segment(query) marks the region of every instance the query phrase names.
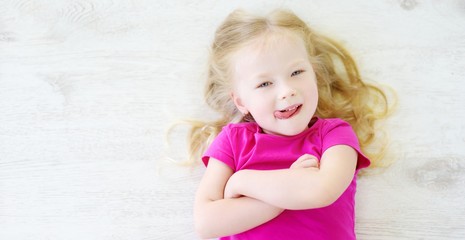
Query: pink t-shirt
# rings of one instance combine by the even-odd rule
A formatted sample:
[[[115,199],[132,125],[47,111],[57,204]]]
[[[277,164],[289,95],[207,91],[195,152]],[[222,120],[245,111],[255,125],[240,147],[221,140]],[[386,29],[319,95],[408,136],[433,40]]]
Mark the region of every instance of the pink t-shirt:
[[[257,227],[239,234],[220,239],[346,239],[356,239],[354,228],[355,220],[355,209],[356,173],[362,168],[369,166],[370,161],[361,153],[357,137],[349,124],[341,119],[326,119],[316,118],[315,122],[306,130],[298,135],[287,137],[267,134],[263,133],[260,127],[255,123],[242,123],[226,125],[207,150],[202,159],[206,166],[210,156],[223,162],[236,172],[244,169],[267,170],[289,168],[293,162],[306,153],[311,154],[320,159],[325,150],[336,145],[349,145],[358,152],[357,170],[351,183],[344,193],[331,205],[323,208],[304,210],[286,210],[275,218]],[[308,190],[311,191],[311,185]]]

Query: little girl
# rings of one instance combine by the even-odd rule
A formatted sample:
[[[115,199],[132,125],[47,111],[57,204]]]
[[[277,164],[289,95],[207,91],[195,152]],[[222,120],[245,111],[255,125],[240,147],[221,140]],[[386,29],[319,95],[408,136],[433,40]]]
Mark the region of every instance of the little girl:
[[[363,82],[352,58],[345,49],[332,40],[313,31],[300,19],[291,12],[279,10],[273,12],[266,17],[255,16],[238,10],[230,14],[217,30],[211,49],[205,98],[209,106],[221,113],[222,119],[212,122],[192,122],[193,127],[190,135],[190,149],[191,159],[201,159],[207,167],[197,192],[194,209],[195,227],[201,238],[242,239],[356,239],[354,228],[356,179],[358,171],[370,165],[369,157],[374,161],[380,158],[383,149],[375,149],[365,155],[361,152],[371,145],[376,136],[374,122],[387,116],[389,108],[385,93],[378,87]]]

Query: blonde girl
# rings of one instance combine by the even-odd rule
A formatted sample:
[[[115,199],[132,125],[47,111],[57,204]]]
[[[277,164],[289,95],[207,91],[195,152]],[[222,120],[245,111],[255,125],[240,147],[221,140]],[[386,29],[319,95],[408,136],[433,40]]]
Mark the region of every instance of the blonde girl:
[[[221,114],[222,118],[211,122],[191,121],[192,127],[189,137],[191,161],[201,159],[207,167],[197,192],[194,207],[194,215],[196,230],[201,238],[242,239],[355,239],[354,220],[355,213],[354,204],[357,174],[360,169],[373,165],[382,157],[383,148],[373,148],[373,141],[378,137],[374,127],[377,120],[385,118],[389,111],[386,95],[380,88],[362,81],[354,61],[347,51],[334,41],[315,32],[290,11],[276,10],[265,17],[253,15],[238,9],[229,15],[216,31],[210,54],[205,96],[206,103]]]

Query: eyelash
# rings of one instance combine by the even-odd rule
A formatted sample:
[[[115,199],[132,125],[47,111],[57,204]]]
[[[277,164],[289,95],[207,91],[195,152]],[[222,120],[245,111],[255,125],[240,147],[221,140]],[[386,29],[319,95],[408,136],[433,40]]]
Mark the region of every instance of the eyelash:
[[[291,77],[294,76],[298,75],[304,72],[304,70],[296,70],[298,71],[294,71],[291,75]]]
[[[260,84],[257,88],[261,88],[266,87],[272,84],[271,82],[264,82]]]
[[[272,84],[271,82],[265,82],[261,83],[261,84],[257,86],[257,88],[261,88],[266,87]],[[298,75],[299,75],[305,71],[303,70],[298,70],[294,71],[291,75],[291,77]]]

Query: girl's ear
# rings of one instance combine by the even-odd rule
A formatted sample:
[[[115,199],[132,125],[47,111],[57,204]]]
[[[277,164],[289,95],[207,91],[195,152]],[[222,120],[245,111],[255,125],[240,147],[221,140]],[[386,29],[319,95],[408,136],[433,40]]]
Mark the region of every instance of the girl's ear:
[[[231,98],[232,98],[234,103],[240,112],[244,115],[248,114],[249,112],[245,106],[243,104],[240,98],[233,92],[231,92]]]

